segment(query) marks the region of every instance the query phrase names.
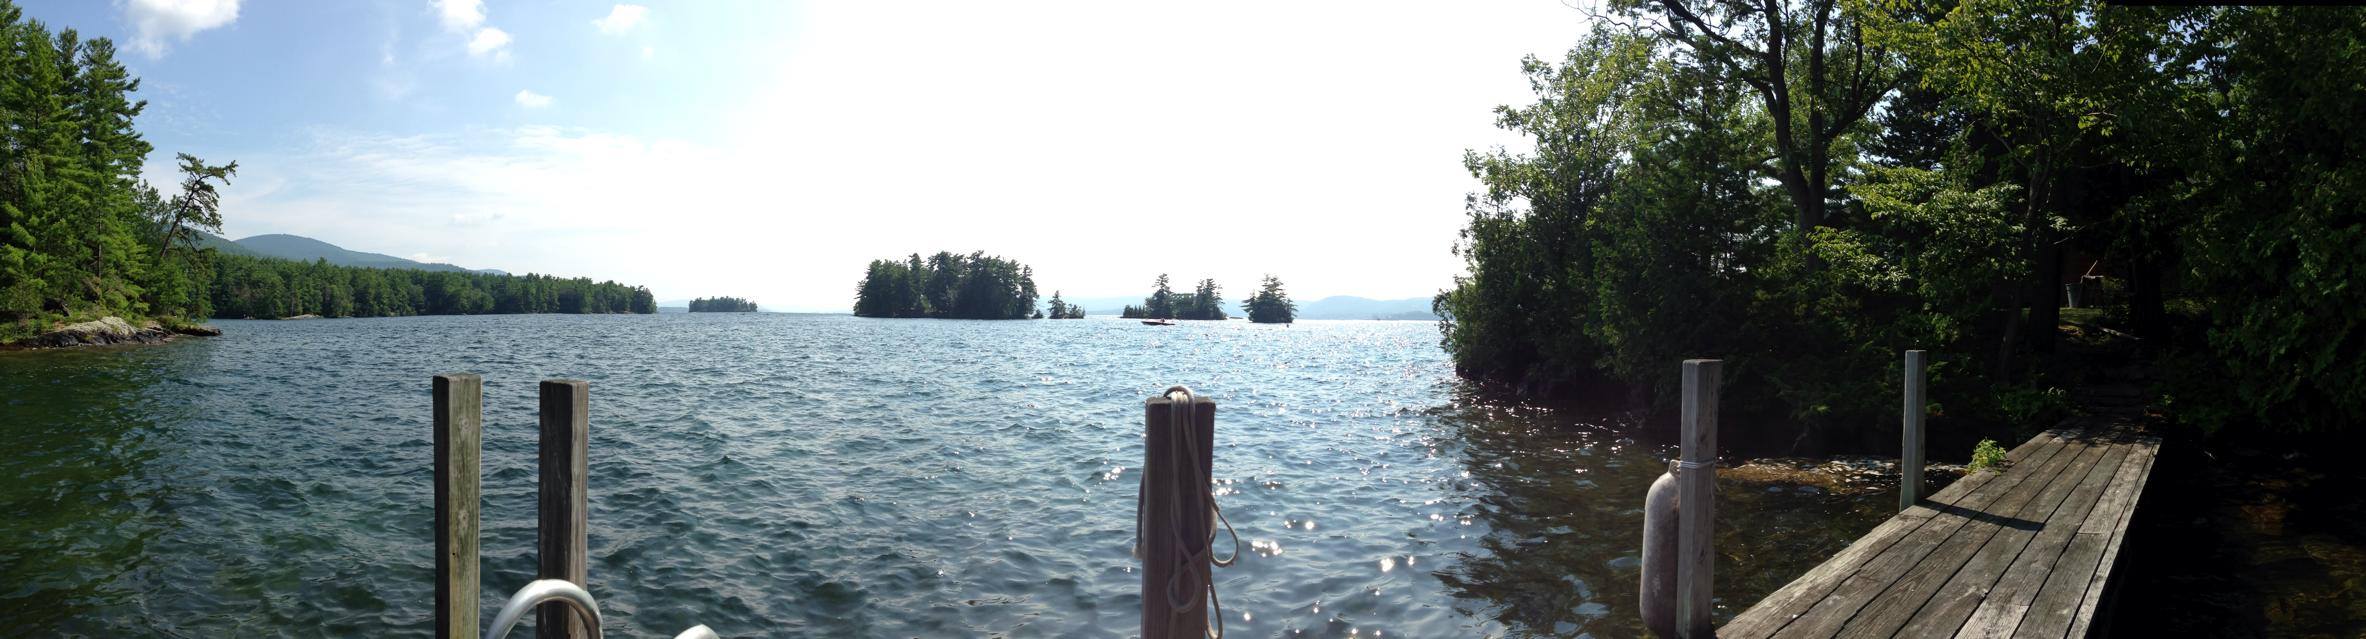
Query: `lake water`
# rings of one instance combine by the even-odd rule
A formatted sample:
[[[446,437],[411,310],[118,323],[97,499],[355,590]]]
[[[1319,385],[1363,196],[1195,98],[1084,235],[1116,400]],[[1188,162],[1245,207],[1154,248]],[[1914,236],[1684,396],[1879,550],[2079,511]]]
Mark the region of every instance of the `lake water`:
[[[430,375],[465,371],[484,375],[484,619],[534,574],[535,382],[550,377],[590,381],[590,580],[615,636],[667,636],[701,622],[728,636],[1126,636],[1137,630],[1140,575],[1129,551],[1144,397],[1178,383],[1220,402],[1214,468],[1219,500],[1247,549],[1238,565],[1216,570],[1228,632],[1243,637],[1633,636],[1641,496],[1674,452],[1594,417],[1480,401],[1458,384],[1428,322],[1187,323],[1167,329],[1118,320],[975,322],[768,314],[497,316],[218,323],[225,335],[150,347],[0,353],[0,551],[0,626],[8,633],[155,636],[424,636],[432,618]],[[1895,497],[1726,481],[1720,483],[1720,620],[1809,568],[1887,515]]]

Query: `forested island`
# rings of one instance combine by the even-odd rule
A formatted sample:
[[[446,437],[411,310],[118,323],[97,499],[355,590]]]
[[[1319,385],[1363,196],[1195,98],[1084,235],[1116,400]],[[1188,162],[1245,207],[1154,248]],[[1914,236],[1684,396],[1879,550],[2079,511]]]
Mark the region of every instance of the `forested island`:
[[[1003,319],[1026,319],[1042,317],[1034,305],[1038,294],[1031,268],[1015,261],[974,252],[966,256],[948,252],[940,252],[925,259],[914,253],[904,260],[874,260],[859,285],[853,311],[856,316],[880,318]]]
[[[1278,323],[1285,324],[1294,323],[1297,306],[1287,294],[1278,278],[1269,274],[1265,276],[1259,291],[1243,302],[1242,309],[1252,323]]]
[[[1083,319],[1087,317],[1087,311],[1084,306],[1067,303],[1061,297],[1059,292],[1055,290],[1055,293],[1047,304],[1049,311],[1048,319]]]
[[[1225,320],[1229,317],[1224,310],[1219,286],[1211,279],[1202,279],[1191,294],[1177,294],[1171,290],[1169,275],[1161,273],[1155,280],[1153,290],[1141,306],[1125,306],[1121,313],[1121,318],[1196,320]]]
[[[367,269],[224,255],[199,245],[200,231],[220,232],[220,189],[236,176],[237,162],[216,165],[183,153],[176,158],[181,181],[169,196],[140,179],[150,147],[133,125],[148,104],[133,97],[141,86],[118,57],[118,47],[107,38],[83,39],[72,29],[53,32],[40,23],[25,21],[18,7],[0,1],[0,6],[0,137],[0,345],[25,341],[70,323],[90,324],[109,316],[175,330],[201,318],[557,312],[654,312],[646,289],[574,279]]]
[[[1679,360],[1711,354],[1725,357],[1727,410],[1759,416],[1782,442],[1834,441],[1836,434],[1896,429],[1898,353],[1907,348],[1944,353],[1931,393],[1952,423],[2041,428],[2068,408],[2061,390],[2091,368],[2082,345],[2118,333],[2136,339],[2142,364],[2160,370],[2159,399],[2205,430],[2240,421],[2291,432],[2350,429],[2366,408],[2366,360],[2359,345],[2366,199],[2366,90],[2366,22],[2354,11],[2011,2],[1952,12],[1847,3],[1783,6],[1795,15],[1772,25],[1757,5],[1675,1],[1615,4],[1566,58],[1525,62],[1538,101],[1499,110],[1499,127],[1535,140],[1535,151],[1469,151],[1464,163],[1480,183],[1455,250],[1469,271],[1434,301],[1458,373],[1524,396],[1566,396],[1608,384],[1639,388],[1665,406],[1675,395]],[[2064,314],[2066,288],[2107,305]]]
[[[756,304],[749,300],[733,297],[718,297],[714,298],[699,298],[691,300],[688,305],[688,312],[756,312],[758,309]]]

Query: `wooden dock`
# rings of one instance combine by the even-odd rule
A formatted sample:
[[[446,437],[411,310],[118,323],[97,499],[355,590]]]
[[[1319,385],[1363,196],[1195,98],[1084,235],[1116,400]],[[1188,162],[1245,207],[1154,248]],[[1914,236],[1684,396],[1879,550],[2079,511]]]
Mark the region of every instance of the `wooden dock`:
[[[2093,621],[2159,445],[2158,439],[2120,428],[2100,426],[2094,430],[2054,429],[2034,438],[2008,453],[2009,465],[2001,472],[1975,472],[1899,513],[1821,565],[1741,613],[1715,633],[1724,638],[1809,637],[2085,637]]]

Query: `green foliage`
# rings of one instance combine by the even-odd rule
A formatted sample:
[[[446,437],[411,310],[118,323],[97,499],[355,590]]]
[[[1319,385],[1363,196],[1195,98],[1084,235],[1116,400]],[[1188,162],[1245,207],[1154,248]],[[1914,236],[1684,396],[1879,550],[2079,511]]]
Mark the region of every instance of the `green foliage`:
[[[36,331],[56,321],[114,315],[135,319],[172,316],[203,317],[207,311],[204,290],[208,267],[199,255],[165,255],[157,250],[171,237],[158,214],[168,208],[138,177],[150,147],[132,126],[147,104],[132,98],[140,83],[116,57],[116,45],[104,38],[85,40],[71,28],[53,34],[43,23],[25,21],[14,3],[0,0],[0,319],[18,327],[15,332]],[[230,168],[200,166],[225,178]],[[218,224],[218,216],[198,221]]]
[[[2365,168],[2351,158],[2366,142],[2366,10],[2350,8],[2186,8],[2109,6],[2093,0],[1866,1],[1756,5],[1674,1],[1613,3],[1591,33],[1557,63],[1525,60],[1535,102],[1496,110],[1497,126],[1528,139],[1533,150],[1465,153],[1477,183],[1456,249],[1468,272],[1434,299],[1442,340],[1461,375],[1533,395],[1566,395],[1578,384],[1613,382],[1672,398],[1678,359],[1727,358],[1727,403],[1740,413],[1777,413],[1806,428],[1862,428],[1894,408],[1897,351],[1916,347],[1942,354],[1932,373],[1933,395],[1952,398],[1950,418],[2027,429],[2067,413],[2068,400],[2047,377],[2063,362],[2055,347],[2064,256],[2074,252],[2100,256],[2132,307],[2104,314],[2133,322],[2154,353],[2200,374],[2168,376],[2184,414],[2211,420],[2242,418],[2306,429],[2366,411],[2366,288]],[[2197,329],[2175,333],[2177,308],[2205,309]]]
[[[1260,291],[1243,302],[1241,308],[1252,323],[1282,323],[1286,324],[1294,322],[1295,304],[1283,289],[1281,282],[1270,274],[1265,276]]]
[[[718,297],[714,298],[699,298],[691,300],[688,307],[688,312],[755,312],[759,309],[754,302],[742,298],[730,297]]]
[[[1975,473],[1985,470],[2002,470],[2007,462],[2007,451],[2003,448],[1993,439],[1982,439],[1975,446],[1967,472]]]
[[[1048,304],[1050,312],[1048,318],[1053,319],[1082,319],[1086,317],[1086,309],[1079,305],[1071,305],[1063,300],[1057,290]]]
[[[905,261],[873,260],[858,288],[853,314],[864,317],[925,317],[951,319],[1026,319],[1038,315],[1035,304],[1038,293],[1032,278],[1032,269],[1018,262],[977,252],[964,256],[943,251],[925,260],[915,253]]]
[[[320,260],[307,262],[218,254],[213,260],[217,267],[210,291],[212,317],[269,319],[311,314],[326,317],[365,317],[539,313],[593,314],[606,313],[655,313],[655,299],[648,289],[581,278],[561,278],[532,274],[522,276],[338,266]]]
[[[1121,314],[1121,318],[1140,319],[1223,320],[1230,318],[1223,309],[1220,287],[1211,279],[1203,279],[1195,287],[1193,293],[1177,294],[1171,290],[1169,276],[1162,273],[1154,280],[1154,292],[1145,299],[1142,306],[1125,306]]]
[[[2072,404],[2066,392],[2057,386],[2042,389],[2022,388],[2007,389],[1997,395],[1998,409],[2009,422],[2019,424],[2049,424],[2057,422],[2071,413]]]

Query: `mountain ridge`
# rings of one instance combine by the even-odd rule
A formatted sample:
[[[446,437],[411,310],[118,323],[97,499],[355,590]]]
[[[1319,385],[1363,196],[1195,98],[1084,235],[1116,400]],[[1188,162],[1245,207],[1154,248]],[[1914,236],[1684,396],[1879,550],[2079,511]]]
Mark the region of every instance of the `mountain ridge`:
[[[471,269],[441,262],[423,262],[382,254],[351,250],[322,240],[290,234],[261,234],[233,241],[213,234],[201,232],[197,242],[200,247],[210,247],[229,254],[303,261],[325,260],[331,265],[393,269],[404,269],[508,275],[509,273],[496,269]]]

